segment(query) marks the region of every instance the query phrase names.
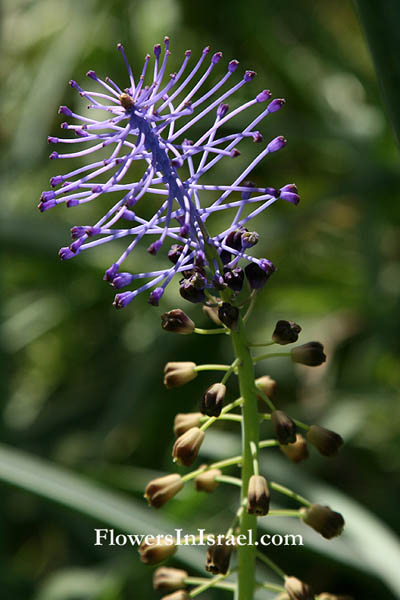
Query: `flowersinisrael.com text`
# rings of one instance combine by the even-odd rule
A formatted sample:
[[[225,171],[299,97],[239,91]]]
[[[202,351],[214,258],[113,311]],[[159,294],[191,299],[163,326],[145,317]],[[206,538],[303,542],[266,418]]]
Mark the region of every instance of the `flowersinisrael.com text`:
[[[139,546],[142,544],[149,544],[162,543],[168,545],[182,545],[207,546],[228,544],[239,546],[251,545],[252,546],[304,546],[302,535],[288,534],[283,535],[279,534],[265,534],[254,540],[252,529],[246,534],[226,536],[222,535],[207,534],[205,529],[198,529],[196,534],[183,534],[183,529],[175,529],[173,534],[160,534],[156,535],[148,534],[130,534],[116,533],[114,529],[95,529],[95,546]]]

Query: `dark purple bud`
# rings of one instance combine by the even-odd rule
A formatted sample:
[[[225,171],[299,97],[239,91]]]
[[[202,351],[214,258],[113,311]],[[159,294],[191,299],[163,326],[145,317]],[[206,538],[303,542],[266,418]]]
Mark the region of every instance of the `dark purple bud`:
[[[240,251],[242,247],[242,235],[248,231],[245,227],[239,227],[229,233],[225,239],[225,245],[235,250]],[[250,197],[250,192],[249,195]]]
[[[285,103],[285,100],[283,99],[274,99],[268,106],[268,111],[271,113],[275,112],[281,109]]]
[[[275,433],[276,437],[281,445],[285,445],[296,442],[296,426],[292,419],[284,412],[280,410],[274,410],[271,414],[271,420]]]
[[[64,182],[64,177],[60,175],[58,176],[52,177],[50,180],[50,185],[53,187],[55,187],[60,184]]]
[[[293,184],[288,184],[284,186],[281,188],[280,189],[281,192],[289,192],[297,194],[298,192],[298,190],[296,184],[292,183]]]
[[[226,386],[221,383],[215,383],[209,387],[203,395],[201,400],[200,407],[200,411],[207,416],[211,416],[218,417],[221,413],[223,407],[226,390]]]
[[[220,258],[222,262],[224,265],[228,263],[232,260],[232,254],[229,252],[225,250],[221,250],[219,253]]]
[[[165,331],[186,335],[193,333],[195,326],[194,322],[180,309],[175,309],[161,315],[162,327]]]
[[[94,194],[101,194],[103,190],[103,187],[100,185],[96,185],[92,187],[91,192]]]
[[[124,272],[116,274],[112,281],[112,286],[116,289],[121,289],[131,284],[133,280],[133,275],[127,272]]]
[[[275,329],[272,335],[272,339],[276,344],[284,345],[296,342],[301,331],[301,327],[297,324],[295,322],[283,320],[279,320],[276,324]]]
[[[40,199],[42,202],[46,202],[55,198],[56,196],[55,192],[52,190],[48,191],[46,191],[42,192]]]
[[[67,200],[65,204],[66,204],[67,208],[70,208],[79,205],[79,200],[75,198],[76,199],[71,199]]]
[[[187,236],[189,232],[189,228],[188,224],[184,223],[181,227],[179,232],[182,237],[186,237]]]
[[[205,280],[200,274],[196,274],[186,279],[182,279],[180,283],[180,287],[179,291],[181,296],[185,299],[193,303],[199,303],[204,302],[206,298],[204,291]]]
[[[256,97],[257,102],[264,102],[268,100],[271,96],[271,94],[270,90],[263,90],[263,91],[259,93]]]
[[[73,241],[70,246],[70,250],[75,254],[79,253],[81,245],[82,245],[83,241],[82,239],[77,239]]]
[[[228,71],[231,73],[233,73],[237,68],[239,64],[239,61],[235,60],[231,60],[228,65]]]
[[[211,60],[211,61],[213,64],[217,64],[221,59],[223,55],[222,56],[222,52],[218,52],[214,54]]]
[[[221,118],[222,118],[225,116],[229,109],[229,105],[225,103],[222,103],[218,106],[217,111],[217,116]]]
[[[58,114],[62,114],[68,116],[72,116],[73,113],[72,112],[67,106],[61,105],[58,110]]]
[[[97,75],[94,70],[89,70],[86,74],[86,75],[94,80],[97,80],[98,79]]]
[[[230,329],[235,329],[239,316],[239,312],[238,308],[228,303],[224,302],[218,309],[218,317],[220,321]]]
[[[209,53],[210,49],[210,46],[208,46],[204,48],[202,53],[205,55]]]
[[[181,255],[184,248],[185,247],[177,244],[173,244],[168,252],[168,257],[170,261],[174,264],[176,264],[178,260]]]
[[[169,42],[170,40],[168,36],[165,36],[163,42],[164,40],[164,44],[167,51],[169,48]]]
[[[302,520],[325,538],[330,539],[340,535],[342,533],[345,523],[342,515],[338,512],[332,510],[329,506],[325,506],[318,504],[312,504],[311,506],[302,509]]]
[[[63,122],[62,124],[61,122],[60,128],[65,129],[69,129],[69,124],[67,122]]]
[[[340,435],[333,431],[317,425],[312,425],[306,434],[307,440],[316,447],[319,452],[324,456],[329,457],[336,455],[343,444],[343,440]]]
[[[247,70],[245,73],[243,78],[245,82],[249,82],[249,81],[253,80],[256,75],[256,73],[255,71]]]
[[[241,153],[240,152],[237,148],[234,148],[230,153],[230,154],[232,158],[236,158],[236,157],[240,156]]]
[[[121,309],[125,307],[130,303],[134,296],[135,295],[131,292],[127,291],[128,292],[123,292],[116,295],[113,304],[117,309]]]
[[[135,220],[136,216],[135,212],[125,208],[121,216],[125,219],[129,221],[133,221]]]
[[[232,290],[236,292],[240,292],[243,286],[244,276],[243,270],[239,267],[229,270],[231,269],[224,269],[224,281]]]
[[[161,46],[160,44],[156,44],[153,49],[154,54],[156,58],[160,58],[159,57],[161,53]]]
[[[111,283],[116,275],[117,275],[119,269],[119,265],[115,263],[105,271],[105,273],[103,279]]]
[[[192,51],[189,49],[185,51],[185,56],[191,56]]]
[[[261,289],[267,282],[271,274],[274,272],[275,268],[271,268],[265,269],[255,263],[252,262],[245,267],[245,274],[248,281],[252,289]]]
[[[280,195],[280,191],[276,189],[271,187],[268,187],[264,189],[264,193],[267,194],[271,195],[273,197],[278,198]]]
[[[207,549],[205,569],[212,574],[226,574],[229,569],[230,559],[233,549],[233,545],[226,542],[223,538],[223,536],[219,536],[220,539]]]
[[[283,136],[278,136],[269,143],[267,147],[269,152],[275,152],[281,149],[286,145],[287,141]]]
[[[259,239],[259,234],[256,232],[244,232],[241,237],[242,247],[246,249],[252,247],[258,243]]]
[[[288,192],[281,192],[280,197],[280,198],[293,204],[297,206],[299,203],[300,199],[299,195],[294,193]]]
[[[40,212],[44,212],[56,206],[57,204],[55,200],[51,200],[46,202],[41,202],[38,204],[38,208]]]
[[[184,160],[181,158],[175,157],[175,158],[171,160],[171,165],[177,169],[182,167],[184,163]]]
[[[71,81],[70,79],[69,84],[72,88],[79,89],[80,89],[80,87],[77,83],[76,81],[72,80]]]
[[[318,366],[322,364],[326,361],[326,357],[323,346],[320,342],[310,342],[294,348],[291,351],[291,356],[293,361],[307,366]]]
[[[59,142],[59,138],[51,136],[50,135],[47,139],[47,140],[49,144],[52,143],[57,143]]]
[[[219,273],[218,272],[213,276],[212,281],[213,286],[216,290],[220,291],[224,290],[227,286],[227,284],[224,280],[223,276]]]
[[[59,154],[55,151],[53,152],[49,155],[49,159],[51,160],[55,160],[59,158]]]
[[[194,261],[194,264],[198,267],[204,267],[205,263],[205,253],[201,250],[199,250],[196,254]]]
[[[148,299],[148,303],[154,306],[158,306],[161,298],[164,293],[164,288],[160,287],[156,287],[150,294]]]
[[[75,253],[71,251],[69,247],[61,247],[58,254],[61,260],[68,260],[74,257],[75,255]]]
[[[101,232],[101,227],[88,226],[86,229],[86,232],[88,236],[92,237],[100,234]]]
[[[73,240],[78,239],[86,235],[87,233],[87,228],[83,226],[75,226],[71,228],[71,236]]]
[[[162,245],[162,243],[160,240],[156,240],[156,241],[152,243],[148,246],[147,251],[149,254],[156,255]]]
[[[259,131],[255,131],[252,136],[254,144],[255,143],[259,143],[263,141],[263,137],[261,133]]]

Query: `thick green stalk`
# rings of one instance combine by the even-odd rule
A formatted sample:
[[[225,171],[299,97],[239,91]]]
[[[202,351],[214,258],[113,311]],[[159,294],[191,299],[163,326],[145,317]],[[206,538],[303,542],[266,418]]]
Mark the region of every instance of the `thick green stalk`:
[[[236,357],[239,361],[237,369],[241,396],[243,400],[242,413],[243,417],[242,426],[242,483],[241,498],[242,502],[247,497],[249,480],[253,472],[253,456],[251,448],[252,441],[258,449],[259,433],[259,419],[257,401],[255,392],[254,371],[253,363],[248,346],[243,322],[240,318],[238,325],[238,331],[232,331],[232,339]],[[243,545],[237,547],[238,563],[238,584],[236,600],[252,600],[255,586],[255,565],[256,557],[254,545]],[[257,517],[249,514],[244,510],[240,518],[240,534],[248,536],[249,531],[253,531],[253,544],[257,534]]]

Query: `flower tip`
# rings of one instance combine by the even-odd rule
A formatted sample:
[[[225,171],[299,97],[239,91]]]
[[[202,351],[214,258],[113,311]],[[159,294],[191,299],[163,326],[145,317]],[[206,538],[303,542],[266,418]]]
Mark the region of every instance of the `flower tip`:
[[[234,158],[240,155],[241,154],[239,150],[236,148],[234,148],[231,152],[230,154],[232,158]]]
[[[164,293],[164,288],[160,287],[155,288],[152,292],[151,292],[148,299],[148,303],[154,306],[158,306],[161,298]]]
[[[94,80],[97,80],[98,78],[96,72],[93,70],[89,70],[86,74],[86,76]]]
[[[55,176],[51,178],[50,179],[50,185],[53,187],[55,187],[60,184],[64,182],[64,180],[63,176],[59,175],[60,176]]]
[[[113,304],[114,305],[116,309],[121,309],[128,305],[131,301],[133,299],[134,295],[133,293],[128,291],[129,292],[124,292],[116,295]]]
[[[268,144],[268,151],[272,153],[277,151],[281,149],[286,145],[287,141],[283,136],[279,136],[275,138]]]
[[[205,55],[208,54],[210,50],[210,46],[206,46],[203,50],[203,52],[201,52]]]
[[[59,158],[59,154],[55,151],[53,152],[49,155],[49,159],[51,160],[55,160]]]
[[[68,260],[72,258],[76,255],[69,247],[61,247],[58,254],[61,260]]]
[[[147,249],[147,252],[152,255],[156,255],[160,249],[162,245],[162,243],[160,240],[156,240],[156,241],[150,244]]]
[[[115,263],[105,271],[105,273],[103,279],[105,281],[112,283],[119,270],[119,265]]]
[[[160,44],[156,44],[153,49],[154,54],[156,58],[160,58],[159,57],[161,53],[161,46]]]
[[[261,103],[262,102],[267,101],[271,96],[271,91],[266,89],[259,93],[256,97],[257,102]]]
[[[245,73],[243,78],[245,82],[248,82],[254,79],[256,75],[256,72],[251,70],[247,70]]]
[[[234,59],[230,61],[228,65],[228,71],[231,73],[233,73],[237,68],[240,62]]]
[[[275,112],[281,109],[285,103],[285,100],[283,99],[274,99],[268,106],[268,112],[273,113],[271,112]]]
[[[216,52],[212,57],[211,61],[213,64],[217,64],[221,59],[223,55],[222,52]]]
[[[50,136],[48,136],[47,141],[49,144],[54,143],[58,143],[59,141],[60,140],[56,137]]]
[[[60,106],[58,110],[58,114],[62,114],[68,116],[72,116],[73,113],[72,112],[67,106],[63,105],[61,106]]]
[[[75,80],[70,80],[69,83],[70,86],[76,89],[80,89],[79,86]]]
[[[189,48],[188,50],[185,51],[185,56],[190,57],[192,52]]]
[[[165,46],[168,50],[169,47],[169,44],[170,40],[169,36],[165,36],[163,41]]]

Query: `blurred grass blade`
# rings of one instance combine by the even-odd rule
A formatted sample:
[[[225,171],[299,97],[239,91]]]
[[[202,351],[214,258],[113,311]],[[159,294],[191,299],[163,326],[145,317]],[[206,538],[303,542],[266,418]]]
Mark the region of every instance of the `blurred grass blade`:
[[[41,459],[19,450],[0,444],[0,480],[19,487],[78,511],[100,522],[94,526],[100,528],[105,524],[125,532],[135,534],[174,534],[174,529],[185,526],[162,517],[153,510],[147,509],[137,502],[126,498],[121,494],[109,491],[97,484]],[[188,565],[198,569],[203,567],[204,559],[204,549],[186,546],[180,546],[179,551],[179,558]]]
[[[389,115],[391,119],[400,145],[400,29],[399,25],[400,19],[400,0],[383,0],[379,2],[368,0],[356,0],[359,14],[374,62],[377,74],[381,84]]]

